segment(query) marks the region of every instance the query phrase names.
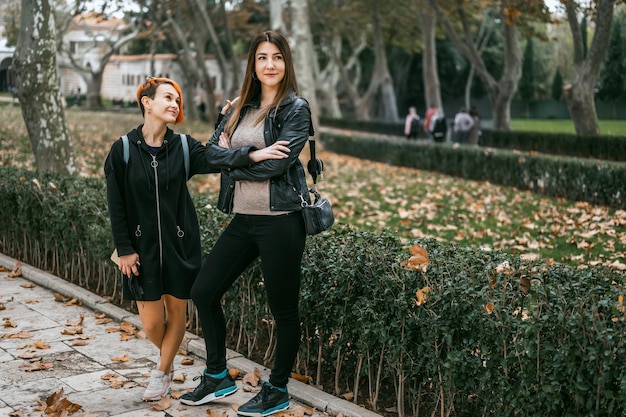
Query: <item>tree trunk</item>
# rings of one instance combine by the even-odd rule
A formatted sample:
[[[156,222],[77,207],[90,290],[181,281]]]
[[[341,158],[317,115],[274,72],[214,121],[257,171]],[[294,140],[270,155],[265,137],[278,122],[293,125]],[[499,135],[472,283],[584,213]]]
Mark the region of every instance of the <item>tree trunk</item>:
[[[40,171],[48,171],[72,175],[77,173],[71,139],[64,115],[62,101],[58,86],[58,77],[56,63],[56,39],[54,17],[48,0],[21,0],[21,20],[20,33],[13,60],[15,69],[18,92],[23,118],[27,128],[37,167]]]
[[[314,70],[317,61],[312,42],[312,37],[309,19],[309,13],[307,0],[292,0],[291,4],[292,18],[293,23],[292,32],[294,43],[291,49],[295,49],[294,58],[295,70],[297,74],[298,87],[300,91],[300,95],[308,100],[311,110],[312,118],[314,126],[319,126],[319,109],[316,97],[316,86]]]
[[[86,81],[87,86],[86,97],[86,108],[90,110],[99,110],[103,108],[101,96],[100,92],[102,83],[102,70],[97,72],[92,72],[90,77]]]
[[[460,22],[465,29],[461,35],[457,34],[456,27],[435,0],[429,0],[430,5],[435,9],[445,28],[448,35],[458,49],[468,60],[476,72],[476,76],[482,80],[489,94],[492,111],[494,129],[501,131],[510,131],[510,104],[516,91],[521,73],[522,54],[517,37],[517,29],[514,22],[506,22],[505,16],[499,16],[503,19],[502,30],[504,57],[504,66],[500,78],[496,80],[487,67],[481,55],[481,37],[475,40],[469,30],[469,16],[466,15],[463,0],[456,0],[456,13]]]
[[[389,71],[386,49],[383,40],[384,37],[382,32],[381,18],[377,2],[377,5],[374,9],[373,21],[373,34],[374,42],[375,64],[376,68],[374,76],[378,78],[378,82],[374,81],[371,86],[378,84],[381,99],[376,110],[376,114],[380,115],[381,119],[387,121],[397,121],[401,119],[398,113],[397,103],[392,77]],[[372,94],[367,96],[370,100],[377,96]]]
[[[598,136],[601,134],[596,111],[594,96],[595,79],[591,81],[589,78],[581,79],[578,68],[574,68],[574,79],[573,83],[565,87],[564,96],[568,110],[574,125],[575,130],[578,135],[587,135]]]
[[[282,16],[283,10],[282,0],[270,0],[269,4],[270,16],[270,26],[273,31],[277,31],[281,33],[281,34],[285,34],[286,30],[284,21]]]
[[[492,109],[493,125],[493,129],[497,131],[508,131],[510,128],[510,118],[511,120],[510,104],[512,99],[512,95],[499,94],[490,95],[490,101]]]
[[[574,62],[573,77],[570,84],[564,88],[564,97],[577,134],[582,135],[601,135],[595,107],[594,90],[604,57],[609,44],[615,0],[599,0],[596,10],[595,29],[593,39],[589,49],[585,54],[584,42],[577,14],[578,3],[572,0],[566,4],[566,12],[573,40],[574,54]]]
[[[433,107],[443,109],[440,90],[440,82],[438,74],[436,42],[435,32],[436,26],[436,15],[430,5],[426,3],[421,9],[419,15],[423,46],[422,57],[423,75],[422,73],[425,92],[426,109]]]
[[[322,103],[319,107],[321,112],[323,111],[326,116],[339,119],[343,117],[337,94],[338,89],[337,86],[341,79],[341,71],[338,63],[339,61],[335,59],[328,59],[324,68],[317,71],[316,78],[318,80],[317,95],[321,99]],[[331,56],[338,57],[342,56],[342,41],[340,36],[336,33],[332,35],[329,47]]]

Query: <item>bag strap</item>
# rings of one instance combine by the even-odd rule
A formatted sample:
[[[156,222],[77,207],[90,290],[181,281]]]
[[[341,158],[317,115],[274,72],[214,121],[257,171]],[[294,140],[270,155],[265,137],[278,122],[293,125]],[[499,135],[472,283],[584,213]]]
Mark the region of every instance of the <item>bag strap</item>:
[[[317,178],[323,179],[323,173],[324,165],[322,159],[316,158],[315,147],[315,139],[309,139],[310,153],[310,159],[307,165],[307,169],[310,175],[312,176],[313,180],[314,187],[317,182]]]
[[[181,140],[181,144],[183,149],[185,170],[187,180],[189,177],[190,166],[189,147],[188,140],[186,134],[180,134]],[[121,138],[123,143],[123,149],[124,161],[127,165],[129,158],[129,140],[127,135],[123,135]]]
[[[189,150],[189,146],[187,136],[184,134],[180,134],[182,147],[183,149],[184,157],[184,161],[186,176],[187,180],[189,177],[190,165]]]
[[[123,142],[123,150],[124,160],[125,164],[127,164],[129,159],[129,142],[128,137],[129,136],[125,135],[121,138]]]

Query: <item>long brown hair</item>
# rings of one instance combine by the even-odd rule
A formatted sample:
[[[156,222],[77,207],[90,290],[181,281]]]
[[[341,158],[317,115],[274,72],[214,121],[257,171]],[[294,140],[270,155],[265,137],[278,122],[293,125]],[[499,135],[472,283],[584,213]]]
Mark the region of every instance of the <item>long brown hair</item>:
[[[240,97],[235,104],[231,115],[225,127],[225,132],[230,136],[233,132],[237,124],[243,105],[260,96],[261,92],[261,84],[255,73],[256,52],[260,44],[264,42],[269,42],[276,45],[283,57],[285,64],[285,73],[277,94],[273,102],[259,117],[257,123],[264,119],[272,108],[276,108],[285,97],[292,91],[298,94],[298,89],[292,54],[288,42],[280,33],[273,31],[265,31],[256,36],[252,42],[248,51],[246,71],[239,96]]]

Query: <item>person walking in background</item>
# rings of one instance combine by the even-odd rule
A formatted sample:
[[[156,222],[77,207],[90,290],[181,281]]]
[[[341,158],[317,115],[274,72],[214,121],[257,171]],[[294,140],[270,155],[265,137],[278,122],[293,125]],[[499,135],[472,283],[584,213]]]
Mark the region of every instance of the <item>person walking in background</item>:
[[[479,115],[475,106],[471,106],[469,113],[473,120],[473,124],[469,131],[468,136],[468,144],[473,145],[478,145],[481,133],[480,128],[480,119]]]
[[[207,353],[205,370],[197,388],[181,397],[181,402],[190,405],[200,405],[234,393],[238,387],[227,371],[226,354],[226,323],[221,304],[222,297],[244,270],[259,257],[267,299],[276,327],[276,354],[269,380],[264,382],[259,393],[246,403],[238,407],[237,413],[244,416],[266,416],[289,408],[287,385],[299,348],[301,335],[299,305],[301,278],[301,264],[306,238],[304,223],[301,212],[302,198],[309,199],[304,168],[298,158],[309,137],[314,134],[309,106],[306,100],[299,97],[292,54],[287,40],[276,31],[260,33],[252,42],[248,54],[246,71],[239,98],[223,118],[207,145],[206,156],[211,163],[222,168],[220,192],[217,207],[224,212],[235,214],[205,260],[191,292],[199,314]],[[260,158],[271,158],[262,163]]]
[[[468,136],[470,130],[474,124],[474,120],[466,111],[465,107],[461,107],[458,113],[455,115],[453,133],[454,131],[454,143],[465,144],[468,142]]]
[[[432,128],[433,122],[433,118],[440,113],[438,107],[434,106],[430,106],[432,107],[429,107],[425,114],[424,124],[423,125],[423,129],[425,133],[427,138],[433,139],[432,134],[433,130]]]
[[[406,139],[417,139],[419,134],[420,124],[420,118],[417,112],[415,107],[411,106],[407,115],[405,119],[405,123],[404,132]]]
[[[135,300],[142,325],[147,337],[159,350],[159,358],[143,396],[145,401],[157,401],[169,393],[174,371],[173,363],[185,333],[187,304],[192,285],[201,266],[201,248],[199,226],[194,204],[187,188],[187,181],[192,175],[220,171],[211,168],[205,156],[205,146],[191,137],[184,139],[169,128],[167,124],[179,124],[184,120],[182,92],[178,84],[171,79],[151,77],[137,89],[136,97],[145,122],[127,133],[127,145],[122,138],[114,142],[104,164],[106,178],[108,207],[114,244],[119,256],[119,268],[125,277],[123,281],[123,296],[125,300]],[[186,142],[188,153],[183,149]]]

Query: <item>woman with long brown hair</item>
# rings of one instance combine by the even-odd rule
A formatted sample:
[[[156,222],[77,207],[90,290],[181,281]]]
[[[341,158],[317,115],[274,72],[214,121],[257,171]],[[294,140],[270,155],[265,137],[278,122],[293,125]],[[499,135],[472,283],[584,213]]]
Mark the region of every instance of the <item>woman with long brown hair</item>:
[[[211,165],[221,168],[221,184],[218,207],[222,211],[235,214],[207,257],[190,293],[199,313],[207,352],[206,369],[197,388],[181,397],[181,402],[191,405],[200,405],[234,393],[239,388],[226,370],[226,325],[221,303],[223,295],[250,264],[260,257],[264,284],[269,306],[276,324],[277,344],[274,364],[268,381],[264,382],[259,393],[237,409],[239,415],[261,417],[289,408],[287,385],[299,348],[300,334],[299,298],[301,274],[301,263],[306,237],[301,211],[301,194],[308,200],[305,174],[299,156],[313,130],[309,105],[305,99],[299,97],[292,55],[286,39],[277,32],[268,31],[260,34],[253,40],[249,50],[247,67],[239,98],[234,103],[218,126],[206,149],[207,159]],[[263,151],[266,157],[277,158],[258,162],[249,156],[251,150]]]

